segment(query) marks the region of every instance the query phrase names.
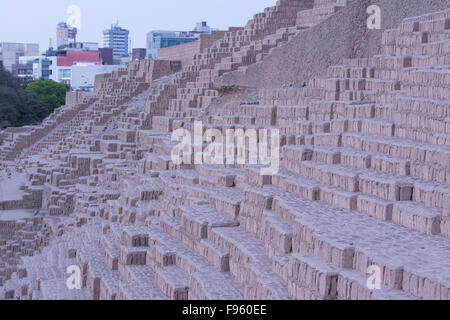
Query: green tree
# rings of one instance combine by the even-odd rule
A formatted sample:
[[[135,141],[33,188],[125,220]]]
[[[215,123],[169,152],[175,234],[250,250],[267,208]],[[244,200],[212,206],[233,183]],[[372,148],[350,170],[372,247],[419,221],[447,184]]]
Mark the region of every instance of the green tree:
[[[56,109],[60,107],[65,104],[65,98],[68,88],[66,85],[50,80],[39,80],[29,84],[26,89],[29,92],[33,92],[37,94],[42,102],[46,103],[49,107],[49,112],[52,113]]]
[[[5,123],[10,126],[17,126],[37,124],[41,122],[49,113],[49,106],[41,101],[37,95],[37,94],[22,89],[20,83],[13,77],[11,73],[7,72],[0,64],[0,123]]]

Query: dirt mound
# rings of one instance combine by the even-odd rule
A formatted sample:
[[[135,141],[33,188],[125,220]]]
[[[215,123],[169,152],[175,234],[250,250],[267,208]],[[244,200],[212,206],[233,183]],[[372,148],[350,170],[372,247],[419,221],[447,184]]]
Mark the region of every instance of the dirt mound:
[[[310,78],[322,75],[330,65],[338,64],[344,58],[370,57],[380,52],[381,35],[383,30],[397,27],[403,19],[445,9],[450,7],[450,0],[354,0],[349,2],[347,6],[325,21],[318,25],[302,32],[286,45],[275,49],[265,60],[249,67],[245,73],[236,71],[224,75],[216,81],[218,85],[236,85],[260,88],[275,87],[299,86]],[[373,4],[380,6],[381,10],[381,30],[368,30],[367,25],[367,7]]]

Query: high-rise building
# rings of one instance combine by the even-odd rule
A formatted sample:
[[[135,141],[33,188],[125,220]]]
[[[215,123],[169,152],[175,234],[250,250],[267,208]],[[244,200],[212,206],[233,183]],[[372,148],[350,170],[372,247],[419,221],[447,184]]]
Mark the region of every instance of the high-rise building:
[[[15,64],[19,64],[19,58],[23,56],[39,56],[39,44],[16,43],[12,43],[2,42],[0,45],[0,59],[2,62],[5,70],[12,72],[12,66]]]
[[[58,49],[72,45],[74,45],[76,42],[77,28],[73,27],[70,27],[67,23],[63,22],[59,23],[58,23],[56,31],[57,47]]]
[[[104,47],[111,48],[113,49],[113,57],[116,58],[128,56],[129,40],[128,41],[129,34],[129,30],[119,27],[117,22],[115,25],[111,25],[111,28],[103,31]]]
[[[196,41],[199,34],[211,33],[212,29],[206,24],[208,23],[204,21],[197,24],[193,31],[152,31],[147,34],[147,56],[150,58],[157,58],[157,54],[159,49],[174,46],[191,42]]]

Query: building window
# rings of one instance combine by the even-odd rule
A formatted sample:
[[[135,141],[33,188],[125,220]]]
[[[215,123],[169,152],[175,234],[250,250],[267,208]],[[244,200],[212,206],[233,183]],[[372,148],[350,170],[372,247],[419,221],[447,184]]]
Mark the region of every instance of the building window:
[[[62,79],[70,79],[71,77],[71,70],[69,69],[60,69],[59,72],[59,77],[60,81]]]

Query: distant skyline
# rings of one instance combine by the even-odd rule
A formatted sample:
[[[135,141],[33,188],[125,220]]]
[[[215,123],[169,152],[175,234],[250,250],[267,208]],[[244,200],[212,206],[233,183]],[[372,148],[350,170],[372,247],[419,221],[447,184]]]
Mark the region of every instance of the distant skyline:
[[[56,25],[60,22],[66,22],[70,15],[66,13],[68,6],[77,5],[81,10],[81,28],[78,32],[77,41],[84,42],[98,42],[100,47],[103,47],[102,31],[118,21],[120,26],[130,30],[131,48],[144,48],[146,44],[146,33],[152,30],[192,30],[195,26],[196,22],[205,21],[213,28],[224,30],[231,26],[244,26],[255,13],[263,11],[265,7],[274,6],[277,0],[192,0],[188,1],[176,0],[126,0],[106,0],[18,0],[10,1],[2,0],[0,4],[0,42],[16,42],[39,43],[41,53],[49,47],[49,38],[52,38],[53,46],[56,47]]]

